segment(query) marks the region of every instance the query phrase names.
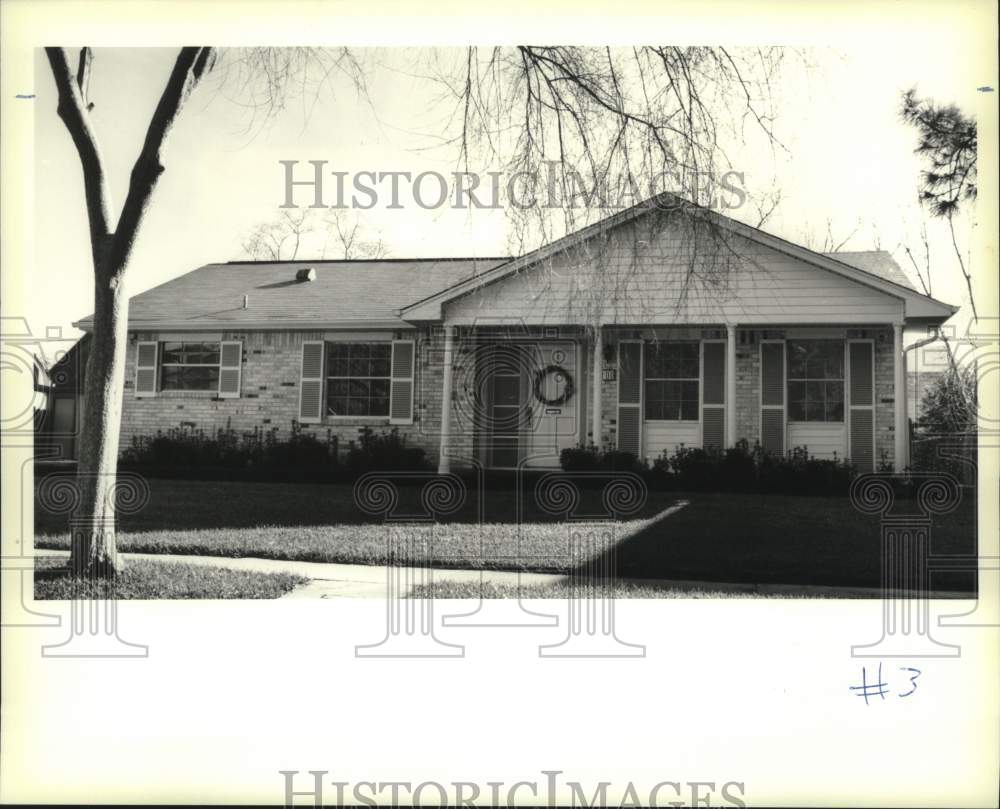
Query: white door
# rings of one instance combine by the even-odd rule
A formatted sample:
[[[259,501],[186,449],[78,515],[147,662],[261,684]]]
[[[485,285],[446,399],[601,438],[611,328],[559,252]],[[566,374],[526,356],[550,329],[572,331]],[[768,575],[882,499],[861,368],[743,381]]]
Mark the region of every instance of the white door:
[[[531,417],[526,444],[526,466],[558,469],[560,450],[576,446],[579,440],[580,392],[577,345],[567,340],[541,341],[533,346],[533,357],[526,392],[529,398]]]

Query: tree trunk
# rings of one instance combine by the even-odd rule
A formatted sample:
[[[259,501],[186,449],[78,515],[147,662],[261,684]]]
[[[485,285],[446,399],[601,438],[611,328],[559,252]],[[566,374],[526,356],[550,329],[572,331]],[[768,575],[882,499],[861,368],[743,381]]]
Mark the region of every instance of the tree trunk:
[[[95,271],[95,299],[92,343],[85,374],[85,400],[78,473],[79,504],[71,520],[71,567],[75,575],[96,578],[113,578],[122,570],[122,561],[117,554],[115,520],[116,475],[127,344],[127,323],[128,299],[124,291],[122,267],[113,272],[104,266]]]
[[[71,520],[71,567],[75,575],[104,579],[114,578],[122,568],[115,542],[116,479],[126,348],[128,300],[124,291],[125,271],[150,198],[162,172],[161,149],[184,102],[205,73],[211,70],[216,60],[213,48],[182,47],[148,126],[142,149],[133,167],[128,192],[115,229],[111,228],[109,198],[101,154],[91,122],[88,92],[92,54],[89,48],[82,48],[75,75],[63,48],[45,48],[58,92],[58,112],[74,142],[81,162],[94,268],[95,290],[92,344],[85,373],[84,409],[77,483],[78,503]]]

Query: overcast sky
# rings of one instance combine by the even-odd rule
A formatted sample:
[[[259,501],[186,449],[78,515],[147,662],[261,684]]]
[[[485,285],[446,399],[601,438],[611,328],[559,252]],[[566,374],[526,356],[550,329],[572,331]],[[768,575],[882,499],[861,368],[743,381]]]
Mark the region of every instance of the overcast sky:
[[[415,54],[383,50],[376,57],[385,68],[372,75],[371,108],[340,82],[308,111],[296,100],[268,127],[247,132],[247,111],[208,88],[195,93],[171,134],[162,177],[138,241],[128,284],[133,295],[206,263],[239,258],[241,238],[254,223],[274,218],[283,199],[282,160],[327,160],[329,171],[454,171],[455,151],[428,148],[450,110],[438,100],[438,88],[401,72]],[[855,232],[843,249],[874,249],[879,242],[910,272],[902,244],[919,253],[918,226],[924,215],[915,199],[920,160],[912,153],[916,135],[897,118],[901,91],[915,85],[921,95],[975,110],[976,88],[986,82],[960,45],[943,35],[931,49],[922,41],[896,41],[890,46],[815,50],[787,56],[775,87],[776,134],[787,150],[773,154],[756,141],[731,153],[733,166],[744,173],[746,187],[752,196],[780,188],[782,203],[763,229],[818,249],[824,242],[828,220],[838,241]],[[35,244],[36,271],[28,318],[34,332],[55,324],[74,335],[70,323],[93,310],[89,248],[80,167],[70,138],[56,114],[55,88],[43,52],[36,55]],[[90,87],[95,122],[109,174],[115,217],[151,114],[176,53],[165,49],[97,50]],[[389,211],[385,198],[376,208],[359,214],[366,229],[381,236],[393,257],[504,255],[507,223],[500,211],[405,208]],[[944,227],[930,224],[935,297],[961,304],[965,292]],[[969,244],[964,221],[958,233]]]

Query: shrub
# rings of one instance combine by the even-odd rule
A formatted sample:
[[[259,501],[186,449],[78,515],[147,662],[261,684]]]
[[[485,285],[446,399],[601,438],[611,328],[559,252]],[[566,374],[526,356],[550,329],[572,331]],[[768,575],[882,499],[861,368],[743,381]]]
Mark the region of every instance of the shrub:
[[[289,466],[302,467],[322,467],[336,464],[336,459],[330,450],[329,438],[327,443],[322,442],[312,434],[302,432],[301,426],[294,421],[289,440],[284,442],[275,441],[273,432],[268,434],[259,462],[266,466],[275,467]]]
[[[701,490],[717,487],[721,482],[722,453],[715,451],[711,451],[700,448],[690,448],[680,445],[672,455],[666,455],[666,466],[670,474],[677,476],[677,483],[683,482],[684,487],[696,490]]]
[[[911,446],[911,467],[918,471],[951,473],[964,483],[975,483],[977,452],[977,383],[975,366],[961,367],[953,365],[937,379],[924,395],[921,404],[921,417],[916,421]]]
[[[212,433],[185,427],[159,431],[153,436],[136,436],[121,454],[120,461],[124,466],[139,467],[148,474],[242,477],[253,479],[283,479],[299,477],[320,477],[332,475],[337,470],[336,439],[328,432],[325,442],[311,434],[303,432],[300,424],[293,422],[289,438],[284,440],[277,439],[277,428],[239,433],[233,430],[230,423]]]
[[[563,470],[569,472],[596,471],[600,464],[600,451],[596,446],[592,445],[564,448],[560,453],[560,465]]]
[[[569,472],[588,472],[592,471],[645,472],[646,468],[634,454],[609,447],[602,450],[591,443],[590,445],[563,449],[560,453],[560,465],[563,470]]]
[[[351,475],[358,475],[371,471],[415,471],[427,469],[428,465],[423,448],[406,446],[405,436],[401,436],[396,428],[388,432],[375,433],[371,428],[365,427],[360,430],[358,441],[350,443],[344,464]]]
[[[648,469],[630,454],[607,451],[602,452],[593,447],[580,447],[562,451],[560,459],[564,471],[577,471],[594,469],[627,469],[643,473],[648,483],[657,488],[697,491],[753,491],[783,493],[846,494],[857,471],[849,462],[837,459],[823,460],[810,457],[806,447],[797,447],[784,456],[767,453],[757,443],[751,448],[746,440],[742,440],[734,447],[717,451],[680,445],[674,452],[664,451]],[[630,458],[633,466],[623,467],[615,455]]]

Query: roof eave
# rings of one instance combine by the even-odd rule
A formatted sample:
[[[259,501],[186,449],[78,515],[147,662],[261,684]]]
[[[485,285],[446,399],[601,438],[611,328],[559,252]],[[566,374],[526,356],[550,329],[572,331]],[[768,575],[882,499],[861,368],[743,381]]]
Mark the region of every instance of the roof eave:
[[[127,327],[129,331],[189,331],[196,332],[214,330],[235,332],[244,331],[311,331],[338,330],[389,330],[414,328],[411,324],[398,319],[319,320],[282,319],[282,320],[250,321],[195,321],[183,320],[179,321],[157,320],[130,320]],[[94,323],[86,318],[73,323],[74,327],[90,333]]]

